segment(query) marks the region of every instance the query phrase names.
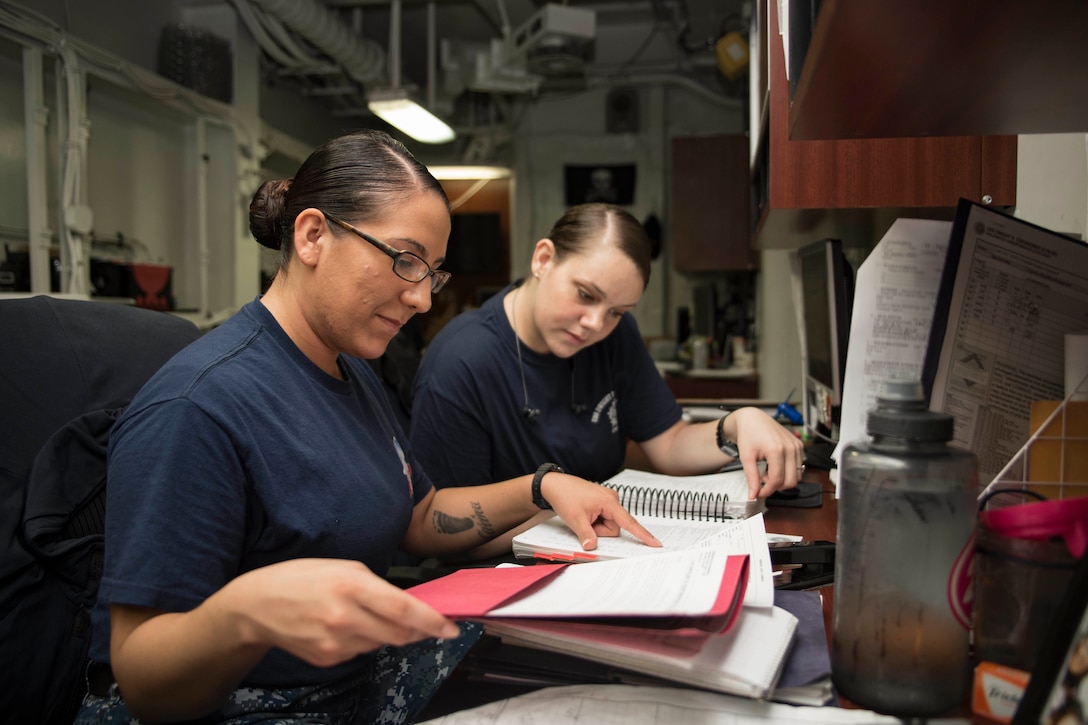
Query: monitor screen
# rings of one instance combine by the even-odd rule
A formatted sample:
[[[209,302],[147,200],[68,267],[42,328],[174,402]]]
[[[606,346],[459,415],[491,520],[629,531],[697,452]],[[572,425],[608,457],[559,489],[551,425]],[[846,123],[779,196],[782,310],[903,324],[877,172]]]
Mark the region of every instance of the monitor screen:
[[[840,240],[827,239],[801,248],[797,253],[799,263],[804,357],[803,366],[804,414],[806,428],[828,440],[837,440],[853,293],[853,270],[845,258]]]

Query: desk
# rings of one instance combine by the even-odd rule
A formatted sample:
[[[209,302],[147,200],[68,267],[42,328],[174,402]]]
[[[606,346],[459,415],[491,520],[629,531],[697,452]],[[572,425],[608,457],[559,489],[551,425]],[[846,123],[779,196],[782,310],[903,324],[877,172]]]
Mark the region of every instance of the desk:
[[[824,492],[822,504],[819,508],[791,508],[777,507],[769,508],[765,515],[767,531],[802,536],[809,540],[837,541],[838,500],[834,493],[834,486],[830,483],[827,470],[807,470],[803,480],[821,482]],[[823,609],[829,649],[831,647],[834,605],[834,585],[819,588],[823,601]],[[998,725],[997,721],[970,712],[969,694],[962,706],[946,716],[968,718],[973,725]],[[840,706],[855,710],[855,705],[840,697]]]
[[[835,542],[837,537],[838,502],[827,471],[817,470],[806,470],[803,480],[820,483],[823,491],[821,506],[813,508],[785,507],[769,507],[764,515],[767,532],[801,536],[807,540],[823,540]],[[833,584],[819,588],[823,601],[824,619],[830,649],[833,617]]]
[[[836,541],[837,531],[838,501],[826,470],[806,470],[805,481],[821,482],[824,492],[821,506],[815,508],[769,507],[765,515],[767,530],[771,532],[803,536],[806,540],[819,540]],[[421,720],[493,701],[526,693],[539,688],[535,686],[525,686],[489,684],[482,686],[458,678],[456,671],[422,715]],[[824,621],[830,649],[834,607],[833,584],[818,589],[823,596]],[[994,721],[969,714],[969,705],[967,701],[957,712],[949,713],[949,717],[969,717],[973,725],[997,725]],[[843,701],[842,708],[857,709],[853,704]]]

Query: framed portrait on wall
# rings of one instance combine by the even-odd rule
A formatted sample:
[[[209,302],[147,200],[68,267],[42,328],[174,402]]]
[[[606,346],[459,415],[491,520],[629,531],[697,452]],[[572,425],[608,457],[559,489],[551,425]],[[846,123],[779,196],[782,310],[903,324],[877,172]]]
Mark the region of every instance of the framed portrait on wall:
[[[1079,725],[1088,721],[1088,554],[1083,554],[1046,639],[1042,645],[1028,685],[1013,717],[1012,725]]]
[[[564,170],[565,192],[565,201],[568,206],[592,202],[605,202],[620,205],[629,205],[633,203],[636,177],[636,164],[621,164],[619,165],[567,165]]]

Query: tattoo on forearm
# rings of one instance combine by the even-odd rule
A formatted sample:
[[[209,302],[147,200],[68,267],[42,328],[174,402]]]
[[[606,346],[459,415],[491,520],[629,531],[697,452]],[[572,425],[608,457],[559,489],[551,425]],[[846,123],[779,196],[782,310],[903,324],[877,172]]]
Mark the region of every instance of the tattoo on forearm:
[[[435,511],[433,515],[433,521],[435,529],[440,533],[447,534],[457,534],[473,528],[473,521],[471,517],[454,517],[442,511]]]
[[[479,531],[478,533],[481,538],[491,540],[495,535],[494,530],[482,508],[479,502],[472,502],[472,506],[479,524]]]

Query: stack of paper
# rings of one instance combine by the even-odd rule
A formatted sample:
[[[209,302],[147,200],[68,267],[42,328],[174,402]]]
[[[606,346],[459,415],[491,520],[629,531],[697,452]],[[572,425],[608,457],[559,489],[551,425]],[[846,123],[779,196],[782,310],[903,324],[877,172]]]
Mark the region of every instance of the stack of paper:
[[[488,620],[506,618],[586,619],[597,623],[712,632],[726,632],[736,619],[741,608],[748,579],[749,558],[709,547],[675,552],[644,559],[623,559],[580,565],[549,565],[464,569],[406,590],[451,618]]]
[[[668,630],[658,630],[605,627],[590,624],[539,620],[526,621],[492,620],[484,624],[487,632],[501,637],[507,643],[565,653],[602,663],[713,690],[761,699],[769,698],[780,676],[798,620],[782,608],[745,608],[741,612],[734,626],[724,633],[678,634]]]
[[[650,547],[623,530],[617,537],[599,537],[597,548],[588,552],[583,550],[577,536],[556,516],[514,537],[513,544],[515,556],[555,561],[579,562],[602,561],[658,556],[696,548],[709,548],[735,555],[747,555],[750,560],[747,588],[744,603],[748,606],[770,607],[773,603],[774,587],[764,516],[760,513],[746,519],[723,522],[698,522],[642,517],[638,520],[662,542],[662,548]]]

